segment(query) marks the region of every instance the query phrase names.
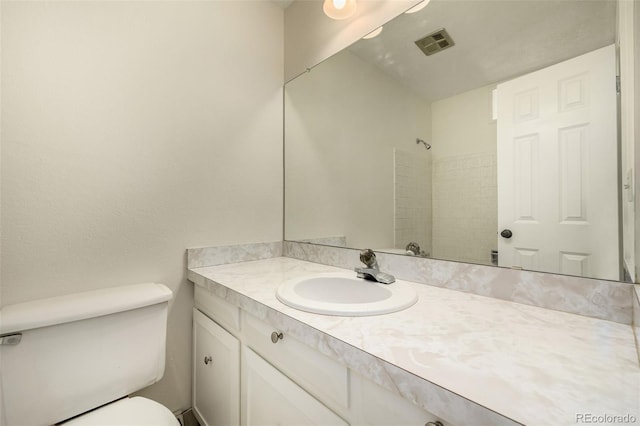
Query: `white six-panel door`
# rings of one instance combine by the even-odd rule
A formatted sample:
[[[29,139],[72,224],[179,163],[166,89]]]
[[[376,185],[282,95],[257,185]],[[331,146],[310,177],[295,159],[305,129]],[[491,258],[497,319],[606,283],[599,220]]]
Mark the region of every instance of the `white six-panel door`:
[[[615,48],[611,45],[501,84],[497,88],[498,130],[498,235],[499,265],[534,270],[619,280],[617,136],[616,127]],[[512,232],[512,238],[504,238],[499,233],[507,228]]]

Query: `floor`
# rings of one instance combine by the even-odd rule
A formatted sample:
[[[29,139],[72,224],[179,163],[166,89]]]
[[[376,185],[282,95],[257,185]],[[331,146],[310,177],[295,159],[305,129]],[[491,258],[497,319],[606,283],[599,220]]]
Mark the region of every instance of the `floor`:
[[[179,420],[182,426],[200,426],[191,409],[190,409],[178,416],[178,420]]]

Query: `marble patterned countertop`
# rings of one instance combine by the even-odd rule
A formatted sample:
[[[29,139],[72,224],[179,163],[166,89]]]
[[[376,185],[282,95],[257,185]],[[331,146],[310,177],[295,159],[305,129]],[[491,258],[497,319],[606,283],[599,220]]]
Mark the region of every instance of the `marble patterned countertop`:
[[[338,359],[352,369],[421,406],[455,425],[485,425],[518,424],[549,426],[602,423],[621,415],[636,421],[627,424],[640,424],[640,370],[632,326],[414,283],[419,299],[415,305],[403,311],[378,316],[356,317],[327,316],[304,312],[286,306],[276,298],[275,291],[280,284],[288,280],[315,274],[346,271],[339,268],[288,258],[279,257],[263,260],[189,269],[188,279],[209,290],[321,351]]]

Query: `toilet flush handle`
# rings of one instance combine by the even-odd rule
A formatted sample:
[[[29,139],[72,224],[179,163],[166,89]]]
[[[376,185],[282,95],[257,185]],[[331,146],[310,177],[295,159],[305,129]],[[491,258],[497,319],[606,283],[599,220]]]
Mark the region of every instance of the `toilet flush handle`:
[[[205,356],[204,359],[204,363],[207,365],[212,362],[212,357],[210,356]]]

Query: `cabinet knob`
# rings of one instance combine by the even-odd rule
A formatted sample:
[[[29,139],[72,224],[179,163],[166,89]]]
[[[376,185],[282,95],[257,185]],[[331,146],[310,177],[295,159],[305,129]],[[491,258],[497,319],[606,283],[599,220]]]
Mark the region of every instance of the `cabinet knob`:
[[[204,359],[204,363],[207,365],[212,362],[212,357],[210,356],[205,356]]]
[[[276,344],[279,340],[283,339],[283,333],[280,331],[273,331],[271,334],[271,339],[272,343]]]

